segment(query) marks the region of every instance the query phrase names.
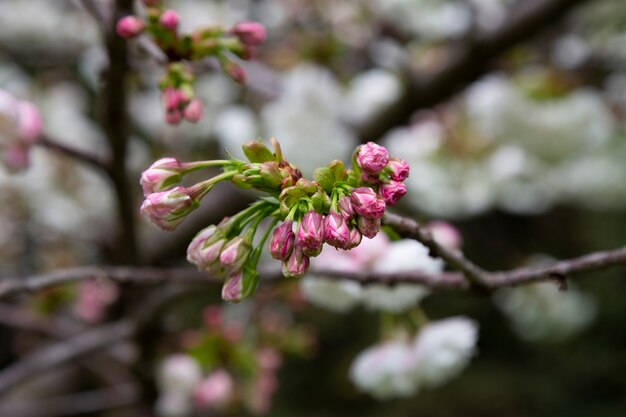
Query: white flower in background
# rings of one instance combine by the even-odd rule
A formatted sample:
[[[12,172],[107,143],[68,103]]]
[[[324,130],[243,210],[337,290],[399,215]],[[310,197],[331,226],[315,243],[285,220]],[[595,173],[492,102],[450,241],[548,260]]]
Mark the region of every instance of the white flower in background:
[[[440,259],[436,259],[429,256],[427,248],[418,241],[406,239],[391,243],[388,250],[380,254],[372,267],[373,272],[387,273],[402,272],[421,272],[427,274],[439,274],[443,269],[443,263]],[[430,293],[427,287],[415,284],[399,284],[392,286],[377,284],[364,285],[362,296],[362,301],[365,306],[370,309],[398,312],[404,311],[416,305]]]
[[[311,259],[312,269],[328,269],[347,272],[368,271],[386,273],[419,271],[428,274],[437,274],[443,270],[443,261],[429,257],[427,248],[420,243],[409,239],[391,242],[384,233],[379,233],[374,239],[364,239],[358,247],[349,251],[326,248],[320,256]],[[391,286],[380,284],[372,284],[362,285],[355,281],[318,277],[306,277],[300,281],[300,288],[305,298],[315,305],[339,312],[346,312],[360,302],[369,309],[397,312],[404,311],[418,304],[430,292],[426,287],[415,284],[399,284]]]
[[[492,30],[498,27],[503,22],[507,15],[507,8],[514,0],[469,0],[476,14],[475,18],[478,25],[482,28],[488,30]]]
[[[597,309],[596,301],[592,296],[575,289],[570,286],[567,291],[560,291],[554,283],[545,282],[533,284],[511,289],[500,289],[494,296],[494,301],[510,320],[517,334],[524,339],[532,341],[543,340],[561,340],[574,335],[583,330],[592,322],[595,317]]]
[[[415,359],[414,375],[421,385],[432,387],[439,386],[458,375],[468,364],[470,360],[475,353],[478,334],[478,324],[473,320],[463,317],[453,317],[447,319],[431,322],[422,328],[414,341],[413,352]]]
[[[167,4],[169,8],[176,10],[180,16],[180,32],[191,32],[199,27],[217,25],[227,27],[231,26],[240,21],[249,20],[249,11],[251,7],[249,0],[245,0],[218,2],[211,2],[191,0],[170,0]]]
[[[369,347],[358,355],[353,362],[349,374],[350,379],[360,390],[368,393],[381,400],[397,397],[406,397],[414,395],[423,387],[438,387],[458,375],[467,365],[475,353],[478,334],[478,326],[476,322],[465,317],[453,317],[447,319],[430,322],[423,327],[411,343],[400,338]]]
[[[418,389],[418,384],[412,373],[415,358],[410,343],[399,341],[391,341],[378,345],[371,346],[359,354],[352,363],[349,373],[349,378],[360,390],[368,393],[381,400],[397,397],[408,397],[416,393]]]
[[[362,290],[361,285],[353,281],[329,278],[317,277],[304,277],[300,283],[300,289],[303,295],[308,301],[317,306],[339,313],[346,312],[353,308],[360,300]]]
[[[343,116],[346,120],[354,124],[364,123],[366,122],[398,99],[402,91],[402,87],[400,81],[396,75],[389,71],[381,69],[373,69],[361,73],[354,77],[350,82],[345,97],[344,105],[342,110]]]
[[[543,100],[535,100],[526,96],[524,92],[511,81],[502,76],[490,76],[475,84],[470,88],[466,96],[466,103],[468,114],[476,128],[489,139],[502,143],[515,143],[521,145],[534,154],[552,161],[581,153],[605,144],[611,139],[615,129],[615,123],[599,93],[591,89],[579,89],[563,97]],[[542,75],[531,72],[525,75],[530,83],[533,77]],[[519,80],[525,82],[524,76]]]
[[[157,376],[157,382],[160,389],[164,391],[186,393],[191,394],[193,390],[202,379],[202,373],[199,363],[193,358],[185,354],[172,354],[164,359],[159,368]]]
[[[195,387],[202,381],[202,371],[197,361],[188,355],[182,354],[173,354],[164,359],[159,368],[157,374],[157,384],[159,388],[159,397],[155,406],[157,414],[162,417],[185,417],[190,415],[193,409],[193,395]]]
[[[83,48],[98,43],[99,39],[98,27],[92,17],[65,1],[31,0],[2,0],[0,4],[0,39],[12,48],[45,50],[64,51]]]
[[[265,106],[262,115],[266,136],[274,136],[280,140],[283,151],[293,163],[300,167],[305,176],[310,176],[315,168],[326,165],[329,160],[338,159],[348,161],[356,143],[355,135],[339,120],[342,98],[342,92],[334,76],[322,67],[304,64],[294,68],[284,77],[281,94],[278,99]]]
[[[461,1],[437,0],[392,0],[378,1],[370,0],[371,7],[384,18],[395,24],[401,29],[417,36],[430,40],[440,39],[460,36],[468,30],[471,22],[471,13],[469,8]]]
[[[553,59],[561,68],[570,69],[574,69],[582,65],[587,60],[591,53],[590,47],[583,38],[575,34],[566,34],[557,40],[557,41],[554,45],[552,53]]]
[[[241,147],[246,141],[258,138],[258,128],[255,115],[248,107],[240,106],[229,106],[219,113],[215,120],[214,127],[215,134],[218,139],[224,148],[234,156],[243,159],[244,155]]]

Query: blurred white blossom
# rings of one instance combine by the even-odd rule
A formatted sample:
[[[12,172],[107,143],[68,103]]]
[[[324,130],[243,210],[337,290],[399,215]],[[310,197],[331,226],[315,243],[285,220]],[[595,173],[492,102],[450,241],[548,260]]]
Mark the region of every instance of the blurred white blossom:
[[[582,292],[570,286],[567,291],[560,291],[555,283],[543,282],[510,289],[500,289],[494,296],[495,303],[511,321],[513,328],[520,337],[530,341],[543,340],[560,340],[572,336],[586,328],[595,318],[597,307],[595,299],[590,295]]]

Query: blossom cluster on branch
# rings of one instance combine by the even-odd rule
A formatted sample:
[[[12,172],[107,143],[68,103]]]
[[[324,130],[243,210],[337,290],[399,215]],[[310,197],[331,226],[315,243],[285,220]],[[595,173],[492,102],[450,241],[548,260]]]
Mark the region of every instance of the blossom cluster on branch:
[[[304,178],[298,169],[284,158],[279,143],[272,138],[273,153],[260,141],[251,141],[242,146],[249,162],[233,159],[182,163],[173,158],[161,158],[142,174],[141,183],[146,198],[141,208],[142,213],[154,223],[166,230],[174,230],[190,212],[199,206],[201,200],[220,181],[230,181],[238,187],[266,192],[271,196],[261,199],[236,215],[226,218],[219,225],[211,225],[199,232],[189,245],[188,260],[204,270],[216,275],[228,276],[221,293],[224,300],[238,302],[253,294],[257,286],[259,277],[257,266],[265,241],[269,238],[269,251],[272,257],[282,262],[283,276],[294,278],[303,276],[309,266],[309,258],[320,255],[324,243],[346,250],[358,247],[363,236],[371,239],[378,234],[386,208],[395,204],[407,192],[403,182],[409,175],[409,167],[404,161],[390,156],[385,148],[372,142],[357,147],[353,155],[351,169],[345,169],[343,162],[336,160],[316,170],[312,181]],[[221,166],[223,173],[189,187],[177,185],[188,172],[212,166]],[[255,248],[253,240],[261,222],[269,217],[272,221]]]
[[[166,71],[159,84],[161,90],[166,122],[177,126],[183,119],[196,124],[203,116],[203,106],[201,101],[194,97],[194,72],[188,63],[211,57],[217,59],[223,71],[238,83],[245,82],[245,70],[235,61],[234,57],[246,60],[253,59],[257,53],[257,47],[266,40],[266,29],[262,24],[255,22],[239,22],[228,30],[218,26],[197,28],[192,34],[178,33],[180,18],[175,10],[164,8],[159,0],[143,0],[146,10],[145,18],[132,15],[126,16],[117,22],[116,29],[118,35],[125,38],[132,38],[144,33],[149,34],[168,61]]]

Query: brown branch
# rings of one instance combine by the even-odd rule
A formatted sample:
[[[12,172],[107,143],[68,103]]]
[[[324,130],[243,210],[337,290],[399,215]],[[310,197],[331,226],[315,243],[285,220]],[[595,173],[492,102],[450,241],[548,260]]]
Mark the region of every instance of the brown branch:
[[[135,404],[139,401],[138,389],[136,385],[128,383],[118,385],[101,389],[47,399],[39,399],[34,402],[32,398],[21,402],[13,401],[0,404],[0,415],[5,416],[36,417],[56,417],[98,412]]]
[[[80,150],[65,145],[43,134],[39,139],[36,144],[62,155],[68,157],[104,172],[110,175],[109,160],[93,155],[84,152]]]
[[[386,225],[393,227],[401,236],[411,238],[417,240],[423,244],[429,249],[432,256],[441,258],[445,261],[453,268],[461,272],[465,275],[472,285],[479,287],[487,287],[488,273],[467,259],[460,251],[449,249],[436,242],[429,230],[420,226],[417,222],[409,218],[387,213],[383,220]]]
[[[108,29],[105,34],[105,42],[108,56],[109,66],[105,74],[105,83],[102,92],[102,123],[111,152],[111,177],[116,196],[118,217],[120,222],[120,235],[116,245],[119,261],[125,263],[135,263],[137,258],[137,249],[135,227],[135,216],[137,209],[134,199],[126,168],[128,128],[128,118],[126,106],[127,98],[126,80],[129,68],[127,60],[127,41],[116,34],[115,25],[119,18],[132,13],[133,0],[114,0],[113,5],[112,19],[108,23]]]
[[[399,125],[407,124],[412,114],[419,109],[429,108],[446,100],[489,71],[493,60],[521,42],[531,39],[547,27],[552,25],[577,6],[589,0],[526,0],[517,2],[517,6],[497,29],[487,32],[477,34],[461,45],[449,51],[449,57],[436,71],[410,75],[402,98],[383,112],[377,118],[359,128],[359,134],[363,142],[380,138],[389,130]]]
[[[0,372],[0,397],[17,385],[49,370],[76,360],[114,344],[121,340],[131,338],[147,324],[164,305],[180,295],[184,294],[189,290],[179,287],[168,287],[154,294],[141,304],[141,308],[138,308],[135,315],[122,320],[86,331],[62,341],[57,342],[41,349],[10,366]]]

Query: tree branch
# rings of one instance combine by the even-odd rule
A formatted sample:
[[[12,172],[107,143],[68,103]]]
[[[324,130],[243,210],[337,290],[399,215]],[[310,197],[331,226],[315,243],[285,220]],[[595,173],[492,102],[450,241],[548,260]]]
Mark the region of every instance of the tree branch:
[[[98,156],[88,154],[80,150],[69,147],[54,140],[48,136],[42,134],[36,144],[60,154],[68,157],[102,171],[109,175],[110,175],[109,163],[110,164],[108,159],[99,158]]]
[[[419,109],[429,108],[447,99],[489,71],[492,60],[516,45],[537,35],[540,31],[556,22],[577,6],[589,0],[526,0],[517,2],[517,6],[503,23],[495,30],[477,34],[463,45],[449,51],[449,58],[436,71],[410,75],[407,86],[401,99],[369,123],[363,125],[358,129],[362,142],[379,138],[395,126],[407,124],[412,114]]]

